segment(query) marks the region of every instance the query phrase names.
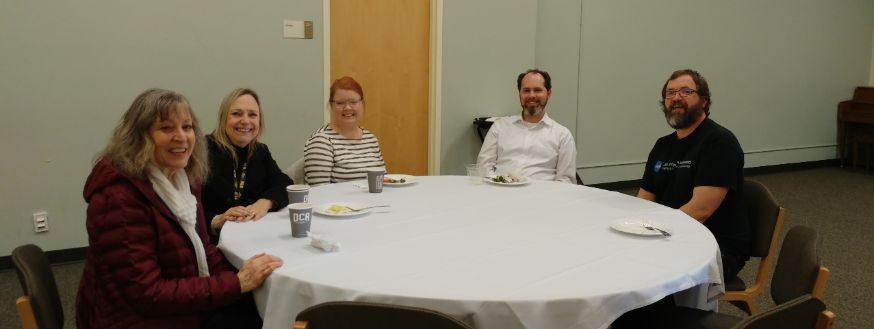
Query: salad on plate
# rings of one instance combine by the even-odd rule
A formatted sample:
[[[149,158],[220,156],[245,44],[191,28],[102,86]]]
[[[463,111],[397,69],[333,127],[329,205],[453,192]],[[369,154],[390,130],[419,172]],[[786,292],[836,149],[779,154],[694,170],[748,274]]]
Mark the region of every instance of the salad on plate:
[[[521,183],[527,181],[527,178],[523,176],[511,174],[504,174],[500,175],[496,175],[491,177],[486,177],[493,182],[498,183],[512,184],[513,183]]]

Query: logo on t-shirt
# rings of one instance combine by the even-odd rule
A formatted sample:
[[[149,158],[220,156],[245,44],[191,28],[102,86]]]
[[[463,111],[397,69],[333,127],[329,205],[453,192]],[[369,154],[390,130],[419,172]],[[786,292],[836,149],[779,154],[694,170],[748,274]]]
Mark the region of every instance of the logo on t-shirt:
[[[659,160],[654,163],[653,169],[654,173],[659,173],[660,171],[664,171],[668,172],[673,171],[679,169],[688,169],[692,167],[692,160],[684,160],[676,162],[664,162]]]

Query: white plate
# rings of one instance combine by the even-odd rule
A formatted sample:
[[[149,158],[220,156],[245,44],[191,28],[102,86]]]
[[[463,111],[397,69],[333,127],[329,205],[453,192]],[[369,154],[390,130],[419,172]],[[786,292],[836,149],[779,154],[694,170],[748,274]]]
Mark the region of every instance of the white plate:
[[[415,176],[403,174],[387,174],[383,177],[396,180],[400,179],[404,179],[406,181],[403,183],[394,183],[384,182],[383,185],[386,186],[404,186],[413,184],[417,182]]]
[[[492,176],[488,177],[484,177],[483,180],[489,183],[497,185],[512,186],[517,186],[529,184],[531,181],[531,179],[527,177],[520,177],[521,181],[517,182],[510,183],[496,182],[492,179],[496,176]]]
[[[655,221],[645,220],[637,218],[621,218],[611,222],[610,227],[615,230],[626,233],[647,236],[661,236],[662,234],[656,230],[649,230],[644,227],[644,224],[649,224],[650,226],[658,228],[671,233],[671,227],[663,223]]]
[[[313,210],[316,214],[333,217],[350,217],[363,215],[369,213],[371,209],[365,209],[358,211],[354,211],[348,210],[348,208],[346,212],[337,213],[329,211],[329,207],[330,208],[335,205],[342,207],[347,206],[354,208],[363,208],[368,206],[367,204],[350,202],[332,202],[330,203],[320,204],[313,207]]]

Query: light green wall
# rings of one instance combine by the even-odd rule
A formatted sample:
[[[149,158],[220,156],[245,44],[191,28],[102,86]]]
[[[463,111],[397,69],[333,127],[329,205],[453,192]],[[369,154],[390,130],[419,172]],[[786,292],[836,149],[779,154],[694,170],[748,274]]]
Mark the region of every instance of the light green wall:
[[[476,117],[513,114],[520,111],[516,81],[518,74],[534,65],[534,44],[537,16],[537,3],[529,0],[483,0],[477,1],[445,0],[443,11],[442,91],[441,174],[464,175],[464,164],[475,162],[481,144],[473,129],[472,121]]]
[[[870,86],[874,87],[874,38],[872,38],[872,49],[871,60],[869,78],[868,82],[868,86]],[[874,36],[874,33],[872,33],[872,36]]]
[[[815,1],[782,0],[766,1],[709,1],[583,0],[582,4],[579,70],[579,109],[576,136],[583,176],[587,184],[640,178],[647,153],[655,139],[670,132],[658,108],[659,91],[664,81],[673,69],[696,68],[708,79],[713,95],[712,118],[735,132],[745,151],[747,167],[836,158],[836,106],[839,101],[850,98],[854,87],[865,84],[869,69],[874,27],[874,2],[869,0]],[[575,7],[565,2],[560,4],[544,1],[554,6]]]
[[[578,112],[579,61],[580,49],[580,18],[581,3],[577,1],[545,1],[538,1],[537,16],[537,34],[535,38],[535,66],[548,72],[552,79],[552,93],[547,106],[547,111],[551,118],[569,128],[572,132],[576,131]],[[578,153],[588,151],[578,147]]]
[[[874,2],[866,0],[844,0],[837,2],[778,0],[763,3],[752,1],[664,1],[628,0],[524,1],[513,3],[480,1],[472,3],[446,0],[444,14],[442,151],[441,174],[461,174],[463,165],[473,160],[480,145],[469,124],[474,116],[514,114],[519,110],[514,89],[497,90],[493,88],[528,67],[540,67],[553,76],[553,93],[547,112],[574,132],[578,149],[578,171],[587,184],[639,179],[647,154],[655,139],[671,132],[658,108],[660,88],[671,71],[683,68],[696,68],[709,80],[713,94],[712,118],[735,132],[745,151],[747,167],[832,159],[836,157],[835,111],[837,102],[851,97],[854,86],[866,84],[871,67]],[[484,9],[490,6],[501,10]]]
[[[189,98],[201,123],[208,133],[215,125],[219,102],[226,93],[238,86],[252,87],[260,93],[267,126],[264,138],[280,165],[286,167],[302,154],[303,141],[322,123],[323,76],[322,2],[269,0],[253,3],[234,1],[55,1],[5,0],[0,3],[0,96],[4,128],[0,132],[4,160],[0,166],[0,207],[3,211],[0,234],[0,255],[8,255],[15,246],[31,242],[49,250],[87,246],[82,189],[94,156],[104,145],[111,130],[138,93],[150,87],[161,87],[179,91]],[[317,29],[313,40],[282,39],[283,19],[313,20]],[[33,232],[31,214],[37,210],[48,210],[50,232],[38,234]]]

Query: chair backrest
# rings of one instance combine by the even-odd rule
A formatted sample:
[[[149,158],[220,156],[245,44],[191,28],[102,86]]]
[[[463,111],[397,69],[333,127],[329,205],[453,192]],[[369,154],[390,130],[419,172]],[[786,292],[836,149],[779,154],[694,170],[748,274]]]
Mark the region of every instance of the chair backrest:
[[[319,304],[306,309],[297,315],[296,322],[294,328],[319,329],[400,329],[412,328],[423,329],[473,329],[464,323],[443,313],[428,309],[404,306],[363,302],[338,301]]]
[[[294,162],[291,166],[286,169],[286,174],[291,177],[295,184],[306,184],[306,181],[304,169],[304,158],[300,158]]]
[[[62,308],[56,282],[45,253],[37,245],[30,244],[17,247],[13,250],[11,257],[24,293],[25,299],[29,299],[29,303],[38,328],[43,329],[58,329],[63,328],[64,321]]]
[[[728,296],[732,293],[737,293],[741,297],[746,296],[743,300],[748,300],[763,291],[769,275],[778,244],[780,231],[782,225],[785,209],[781,207],[766,186],[759,182],[745,179],[743,189],[742,203],[750,224],[750,228],[752,237],[751,256],[760,258],[755,279],[752,285],[742,291],[726,291]],[[746,302],[748,312],[755,313],[754,305]]]
[[[822,313],[826,311],[826,305],[820,300],[810,295],[803,295],[779,305],[772,309],[744,319],[733,327],[733,329],[798,329],[815,328]]]
[[[743,190],[743,203],[745,207],[750,224],[753,241],[751,256],[763,258],[773,254],[776,249],[778,242],[779,233],[784,211],[766,186],[759,182],[750,180],[745,180]]]
[[[806,294],[812,294],[820,299],[826,284],[828,271],[821,264],[819,250],[821,241],[816,230],[810,227],[799,225],[790,229],[785,236],[771,281],[771,295],[774,301],[778,305]]]
[[[490,129],[494,122],[494,118],[490,117],[479,117],[474,119],[473,125],[476,132],[479,137],[481,142],[483,142],[486,135]]]

